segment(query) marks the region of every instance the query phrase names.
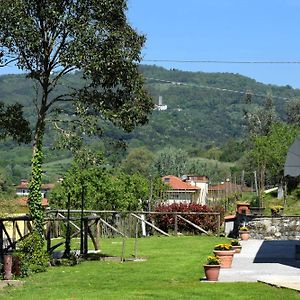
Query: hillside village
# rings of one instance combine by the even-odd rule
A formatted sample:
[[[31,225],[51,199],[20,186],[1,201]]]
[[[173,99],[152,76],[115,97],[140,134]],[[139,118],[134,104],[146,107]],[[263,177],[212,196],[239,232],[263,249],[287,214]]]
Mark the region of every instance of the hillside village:
[[[268,3],[255,1],[208,1],[189,1],[178,5],[174,1],[100,0],[95,1],[79,0],[7,0],[0,3],[0,299],[227,299],[299,299],[300,286],[300,84],[297,72],[300,62],[295,58],[299,47],[297,36],[299,5],[294,1]]]

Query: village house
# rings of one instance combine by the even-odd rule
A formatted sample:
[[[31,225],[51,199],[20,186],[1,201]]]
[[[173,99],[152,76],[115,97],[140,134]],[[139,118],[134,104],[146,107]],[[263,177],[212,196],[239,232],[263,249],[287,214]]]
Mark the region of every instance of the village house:
[[[19,196],[28,196],[29,194],[29,184],[28,180],[21,180],[20,184],[16,186],[16,194]],[[50,190],[54,188],[54,184],[42,184],[41,189],[41,193],[43,198],[46,198],[47,194]]]
[[[164,183],[169,185],[171,187],[165,193],[164,197],[166,203],[191,203],[204,204],[206,203],[206,199],[208,187],[208,178],[205,176],[184,176],[181,178],[171,175],[163,176],[162,180]]]

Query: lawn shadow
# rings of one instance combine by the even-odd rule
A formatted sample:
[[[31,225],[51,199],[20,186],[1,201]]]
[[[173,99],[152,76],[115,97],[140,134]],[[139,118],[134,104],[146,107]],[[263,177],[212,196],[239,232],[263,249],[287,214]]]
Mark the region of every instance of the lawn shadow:
[[[264,241],[258,251],[254,259],[254,263],[277,263],[297,268],[300,268],[300,260],[296,260],[295,251],[297,245],[299,245],[299,241],[295,240],[274,240],[272,241]]]

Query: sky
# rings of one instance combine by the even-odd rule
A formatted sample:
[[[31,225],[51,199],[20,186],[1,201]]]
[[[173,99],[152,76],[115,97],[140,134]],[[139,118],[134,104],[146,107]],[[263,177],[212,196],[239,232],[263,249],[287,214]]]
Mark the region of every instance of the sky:
[[[300,0],[128,0],[128,18],[130,23],[138,32],[146,35],[147,39],[143,52],[143,64],[156,64],[169,69],[173,68],[184,70],[210,72],[223,72],[238,73],[252,78],[260,82],[281,85],[289,85],[300,88],[300,64],[216,64],[200,63],[152,62],[148,60],[168,60],[199,61],[207,60],[220,61],[296,61],[300,62]]]
[[[300,61],[300,0],[128,0],[128,10],[127,14],[130,24],[140,33],[144,34],[148,38],[142,52],[144,64],[156,64],[170,69],[174,68],[182,70],[210,72],[223,72],[238,73],[252,78],[260,82],[281,85],[289,85],[300,88],[300,64],[215,64],[201,63],[151,62],[150,60],[217,61]],[[17,72],[16,67],[0,68],[0,74]]]

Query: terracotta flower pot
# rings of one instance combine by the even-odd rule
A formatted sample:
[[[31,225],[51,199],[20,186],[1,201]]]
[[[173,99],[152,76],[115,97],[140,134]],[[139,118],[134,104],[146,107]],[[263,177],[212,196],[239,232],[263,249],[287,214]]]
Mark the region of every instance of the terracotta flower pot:
[[[231,268],[232,260],[233,260],[233,256],[235,252],[234,250],[214,250],[213,253],[218,256],[220,260],[220,264],[221,268]]]
[[[242,241],[243,240],[248,240],[249,238],[249,231],[239,231],[239,235]]]
[[[206,278],[208,281],[218,281],[219,273],[220,269],[220,265],[203,265],[204,269]]]
[[[235,253],[240,253],[242,248],[242,246],[237,246],[239,245],[233,246],[232,244],[232,249],[235,250]]]

